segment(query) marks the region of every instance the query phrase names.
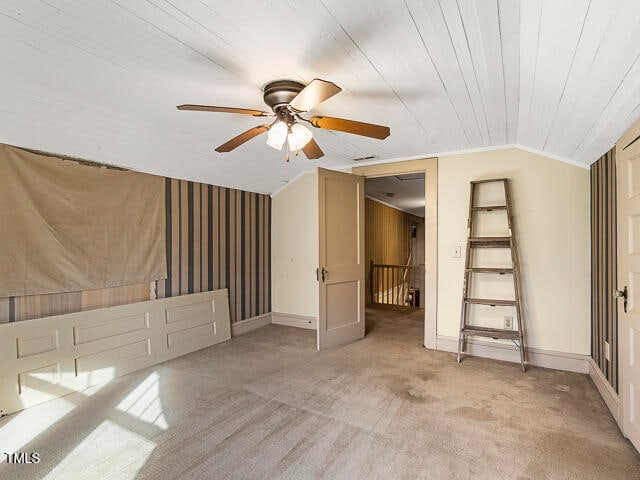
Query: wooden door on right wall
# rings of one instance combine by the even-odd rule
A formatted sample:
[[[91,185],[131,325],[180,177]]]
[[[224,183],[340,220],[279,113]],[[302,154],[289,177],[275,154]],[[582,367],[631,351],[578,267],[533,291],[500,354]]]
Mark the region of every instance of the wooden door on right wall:
[[[617,170],[618,212],[618,283],[616,295],[619,299],[619,352],[620,382],[620,398],[622,405],[622,427],[625,435],[640,451],[640,122],[639,122],[621,138],[616,147]]]

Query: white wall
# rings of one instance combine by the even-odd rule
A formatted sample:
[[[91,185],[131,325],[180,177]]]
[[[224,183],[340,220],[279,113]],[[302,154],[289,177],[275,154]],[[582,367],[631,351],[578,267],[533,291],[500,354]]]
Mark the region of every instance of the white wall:
[[[520,254],[528,346],[546,350],[589,355],[590,343],[590,276],[589,171],[538,155],[514,149],[443,157],[438,162],[438,335],[454,337],[458,335],[466,237],[466,221],[468,214],[469,184],[471,180],[506,177],[511,179],[514,221]],[[486,275],[480,282],[480,292],[474,296],[491,295],[506,298],[508,287]],[[504,315],[511,315],[514,309],[495,307],[491,311],[501,325]],[[452,259],[452,247],[462,245],[462,257]],[[497,258],[487,258],[487,262],[496,262]]]
[[[438,267],[437,332],[438,336],[458,338],[466,237],[466,224],[469,195],[469,182],[473,180],[504,177],[510,178],[513,203],[514,222],[519,244],[528,346],[539,349],[583,355],[590,354],[590,282],[589,171],[538,155],[515,149],[443,157],[438,160]],[[302,177],[273,197],[272,209],[272,311],[318,317],[317,284],[315,278],[318,250],[317,181],[314,173]],[[504,282],[508,277],[493,279],[485,277],[477,284],[481,287],[476,296],[507,298],[512,291]],[[501,327],[504,315],[512,316],[514,309],[485,307],[489,313],[482,319]],[[463,248],[461,258],[452,258],[452,250],[457,244]],[[486,258],[497,266],[497,258]],[[491,227],[496,228],[500,222],[492,221]]]
[[[272,222],[271,226],[272,244],[271,256],[272,274],[272,312],[317,317],[319,312],[318,286],[315,273],[318,262],[319,245],[318,218],[318,187],[316,172],[302,175],[272,197]]]

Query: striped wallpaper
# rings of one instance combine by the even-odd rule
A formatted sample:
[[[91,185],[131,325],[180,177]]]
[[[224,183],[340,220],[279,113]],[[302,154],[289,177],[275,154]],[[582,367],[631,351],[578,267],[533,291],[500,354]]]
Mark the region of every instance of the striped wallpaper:
[[[617,300],[612,296],[616,285],[617,267],[616,177],[615,148],[605,154],[591,166],[591,317],[592,335],[591,356],[614,389],[618,391],[617,336]],[[606,359],[606,341],[610,346],[610,360]]]
[[[167,280],[157,282],[157,297],[162,298],[228,287],[231,321],[235,322],[265,313],[270,312],[270,196],[175,179],[166,179],[166,221]]]
[[[165,182],[167,279],[155,282],[156,297],[162,298],[228,287],[231,321],[235,322],[270,311],[270,245],[271,199],[266,195],[181,180],[166,178]],[[148,283],[100,290],[22,297],[0,298],[0,322],[17,321],[147,300],[154,286]]]

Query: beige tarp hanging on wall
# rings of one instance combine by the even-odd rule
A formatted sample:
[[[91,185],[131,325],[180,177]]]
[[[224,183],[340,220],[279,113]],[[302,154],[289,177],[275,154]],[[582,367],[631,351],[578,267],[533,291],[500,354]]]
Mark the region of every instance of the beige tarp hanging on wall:
[[[140,283],[166,277],[165,238],[164,179],[157,176],[84,165],[75,162],[38,154],[0,144],[0,297],[29,295],[77,291]]]

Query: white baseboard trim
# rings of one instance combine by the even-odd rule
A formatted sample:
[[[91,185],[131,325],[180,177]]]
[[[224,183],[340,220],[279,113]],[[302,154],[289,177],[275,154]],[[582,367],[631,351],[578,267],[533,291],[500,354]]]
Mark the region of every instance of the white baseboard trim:
[[[589,375],[616,421],[620,427],[620,407],[618,395],[609,383],[600,369],[593,359],[589,357]]]
[[[251,318],[236,322],[231,325],[232,336],[237,336],[249,332],[267,325],[271,323],[271,316],[270,312],[265,314],[259,315]]]
[[[231,324],[232,336],[240,335],[257,329],[270,324],[275,324],[300,328],[315,330],[317,329],[317,317],[305,316],[284,313],[270,312],[237,322]]]
[[[552,351],[538,349],[527,347],[527,364],[542,367],[579,373],[588,374],[590,370],[589,361],[590,357],[583,355]],[[515,345],[511,345],[492,343],[469,339],[467,342],[467,355],[471,355],[498,360],[519,363],[520,359],[519,350]],[[458,338],[439,335],[436,342],[436,350],[446,351],[456,353],[458,346]]]
[[[271,323],[275,324],[288,326],[309,329],[313,330],[317,330],[317,318],[312,316],[306,316],[283,313],[275,312],[271,312]]]

